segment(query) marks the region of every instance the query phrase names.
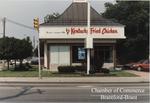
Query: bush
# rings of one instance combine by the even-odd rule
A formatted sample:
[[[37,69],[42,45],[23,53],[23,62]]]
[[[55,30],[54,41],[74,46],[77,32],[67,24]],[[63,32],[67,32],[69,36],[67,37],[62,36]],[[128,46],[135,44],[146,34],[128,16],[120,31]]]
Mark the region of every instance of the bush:
[[[75,67],[71,66],[59,66],[58,69],[59,73],[74,73],[75,71]]]
[[[74,66],[75,70],[75,71],[80,72],[86,71],[86,67],[84,66]]]
[[[28,68],[32,68],[32,66],[28,63],[27,63],[24,65]]]
[[[89,73],[92,74],[96,73],[96,68],[95,70],[94,66],[91,66]]]
[[[59,66],[58,69],[59,73],[72,73],[79,72],[86,71],[86,67],[84,66]],[[105,68],[101,68],[103,69],[100,69],[100,73],[101,72],[105,74],[111,73],[110,72],[110,70]],[[89,74],[92,74],[96,73],[95,69],[93,68],[95,67],[92,67],[89,72],[91,73]]]
[[[105,68],[103,68],[102,67],[101,72],[105,74],[109,74],[110,72],[110,70]]]
[[[58,69],[59,73],[71,73],[78,72],[82,72],[86,70],[86,67],[84,66],[59,66]]]
[[[34,65],[38,65],[38,60],[34,60],[36,61],[31,61],[31,64]]]
[[[27,64],[23,64],[20,66],[21,65],[17,65],[14,69],[16,71],[29,71],[32,67],[28,64],[30,63],[25,63]]]

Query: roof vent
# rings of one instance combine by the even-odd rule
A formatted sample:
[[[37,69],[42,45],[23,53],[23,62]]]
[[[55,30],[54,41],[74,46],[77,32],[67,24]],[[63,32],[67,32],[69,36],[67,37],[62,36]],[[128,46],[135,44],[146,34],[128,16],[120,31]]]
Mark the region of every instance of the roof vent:
[[[87,2],[87,0],[73,0],[73,2],[84,3],[82,2]]]

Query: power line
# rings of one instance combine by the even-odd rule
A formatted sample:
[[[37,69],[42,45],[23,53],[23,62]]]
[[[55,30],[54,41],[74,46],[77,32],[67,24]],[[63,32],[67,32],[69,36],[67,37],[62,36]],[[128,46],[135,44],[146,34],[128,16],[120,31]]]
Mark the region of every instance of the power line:
[[[34,28],[21,23],[19,23],[15,21],[11,20],[7,18],[6,19],[7,21],[11,23],[15,24],[22,27],[30,29],[35,30]]]
[[[5,19],[5,20],[16,25],[26,28],[33,30],[35,30],[33,27],[23,24],[13,20],[6,18]],[[4,19],[5,18],[1,18],[0,16],[0,21],[3,21]]]
[[[13,20],[11,20],[5,17],[5,22],[7,22],[7,21],[18,26],[23,27],[28,29],[35,30],[33,27],[25,25],[25,24],[20,23]],[[4,18],[1,19],[1,16],[0,19],[0,20],[4,21]],[[4,32],[2,33],[0,33],[1,34],[5,35],[4,34]],[[4,23],[3,22],[3,24],[4,24]],[[4,27],[3,26],[3,28],[4,28]]]

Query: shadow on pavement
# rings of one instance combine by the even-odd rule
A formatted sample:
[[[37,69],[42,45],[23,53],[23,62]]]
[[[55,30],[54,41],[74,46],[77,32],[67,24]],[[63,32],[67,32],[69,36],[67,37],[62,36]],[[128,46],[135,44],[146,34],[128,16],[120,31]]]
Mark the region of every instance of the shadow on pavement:
[[[36,91],[33,92],[28,92],[28,91],[30,91],[33,87],[32,86],[26,86],[21,89],[24,89],[20,92],[18,94],[15,95],[12,95],[12,96],[2,97],[2,98],[0,98],[0,102],[1,100],[12,99],[12,98],[16,98],[24,95],[29,95],[29,94],[36,94],[37,92],[38,94],[42,94],[44,92],[45,92],[40,90],[40,89],[37,89]],[[28,92],[28,93],[27,93]]]

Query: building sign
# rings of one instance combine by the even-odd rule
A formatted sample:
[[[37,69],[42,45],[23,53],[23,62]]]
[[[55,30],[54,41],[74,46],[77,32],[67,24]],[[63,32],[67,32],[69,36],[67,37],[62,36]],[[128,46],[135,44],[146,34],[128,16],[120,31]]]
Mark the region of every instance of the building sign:
[[[69,34],[73,35],[78,34],[85,34],[89,35],[96,34],[100,35],[103,34],[101,35],[108,34],[113,34],[118,33],[117,29],[109,27],[110,28],[106,27],[108,28],[104,27],[104,28],[99,27],[99,28],[94,27],[90,28],[90,34],[86,34],[88,33],[88,30],[85,28],[81,28],[77,27],[79,28],[75,27],[70,27],[72,28],[66,28],[66,32],[69,36]]]
[[[58,27],[44,26],[42,27],[40,27],[40,34],[39,34],[41,39],[44,38],[86,38],[88,36],[94,38],[125,38],[124,33],[124,26],[103,26],[97,27],[98,26],[93,26],[90,28],[90,32],[88,35],[88,31],[87,27],[82,27],[78,26],[74,27],[60,27],[62,26]]]

